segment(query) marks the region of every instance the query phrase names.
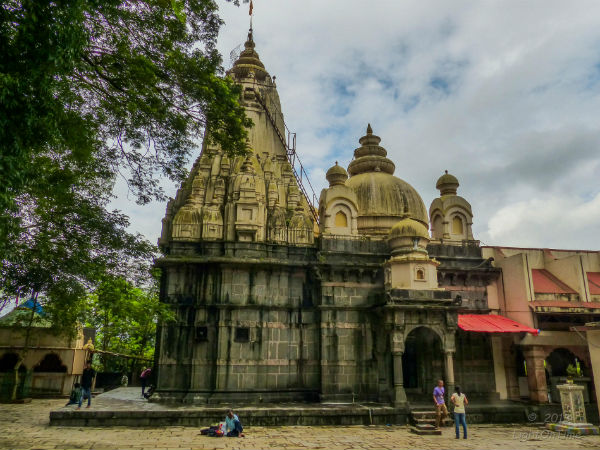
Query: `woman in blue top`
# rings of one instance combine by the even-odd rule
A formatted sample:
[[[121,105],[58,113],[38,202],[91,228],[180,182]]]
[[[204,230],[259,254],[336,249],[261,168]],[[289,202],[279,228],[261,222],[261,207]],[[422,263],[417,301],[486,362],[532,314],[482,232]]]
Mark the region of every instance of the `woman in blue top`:
[[[229,409],[225,418],[226,426],[225,435],[228,437],[244,437],[243,428],[239,420],[238,416],[234,414],[232,409]]]

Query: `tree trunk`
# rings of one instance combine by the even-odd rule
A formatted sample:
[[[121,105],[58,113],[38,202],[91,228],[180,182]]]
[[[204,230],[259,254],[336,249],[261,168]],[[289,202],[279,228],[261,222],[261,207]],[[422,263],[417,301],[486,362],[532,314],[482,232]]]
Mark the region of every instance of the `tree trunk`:
[[[19,359],[14,368],[14,384],[11,395],[11,401],[15,402],[17,400],[18,390],[20,380],[19,371],[20,367],[23,365],[26,356],[29,350],[29,346],[33,322],[35,317],[35,310],[37,306],[37,301],[38,293],[34,293],[32,297],[33,301],[32,309],[28,325],[27,325],[24,345],[22,351],[19,355]]]

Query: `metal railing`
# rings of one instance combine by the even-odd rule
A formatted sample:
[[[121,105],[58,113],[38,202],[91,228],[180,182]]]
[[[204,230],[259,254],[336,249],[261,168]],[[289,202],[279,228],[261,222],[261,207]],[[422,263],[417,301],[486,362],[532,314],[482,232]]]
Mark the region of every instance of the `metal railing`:
[[[288,128],[284,121],[282,121],[285,131],[287,134],[287,140],[277,125],[276,121],[271,110],[267,106],[262,96],[258,90],[253,89],[257,101],[262,106],[278,137],[286,151],[286,155],[299,188],[304,196],[313,215],[317,223],[319,222],[318,211],[317,213],[318,200],[313,187],[309,180],[308,175],[301,162],[296,152],[296,133],[292,133]],[[275,114],[282,114],[275,110]]]

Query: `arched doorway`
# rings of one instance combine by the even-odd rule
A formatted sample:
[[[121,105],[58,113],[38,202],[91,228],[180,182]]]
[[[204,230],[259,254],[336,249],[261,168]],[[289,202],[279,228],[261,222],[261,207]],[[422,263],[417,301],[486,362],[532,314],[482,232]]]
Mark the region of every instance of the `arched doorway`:
[[[34,372],[52,372],[65,373],[67,372],[67,368],[62,362],[60,358],[57,354],[53,353],[47,353],[44,357],[34,368]]]
[[[412,402],[426,402],[431,400],[431,393],[436,384],[438,379],[444,379],[444,363],[442,342],[439,336],[433,331],[426,327],[418,327],[411,331],[405,339],[405,349],[402,357],[404,385],[408,400]]]
[[[567,367],[572,364],[575,368],[578,362],[581,370],[584,363],[578,360],[576,356],[569,350],[564,348],[556,348],[550,353],[546,359],[546,369],[550,377],[551,376],[556,376],[565,377],[568,375],[567,371]]]

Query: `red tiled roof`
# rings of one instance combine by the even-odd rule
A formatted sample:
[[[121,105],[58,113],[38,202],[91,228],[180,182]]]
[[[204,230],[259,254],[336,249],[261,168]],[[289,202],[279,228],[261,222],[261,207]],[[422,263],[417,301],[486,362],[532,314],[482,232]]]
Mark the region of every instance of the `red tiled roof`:
[[[586,272],[587,276],[590,293],[590,294],[595,295],[600,295],[600,272]]]
[[[548,271],[544,269],[531,269],[535,294],[536,293],[570,294],[575,294],[576,292]]]
[[[503,316],[497,315],[473,314],[458,314],[458,326],[465,331],[484,332],[496,333],[499,332],[528,332],[535,335],[538,335],[538,330],[519,323]]]
[[[529,303],[529,306],[533,308],[538,307],[548,307],[571,308],[579,308],[596,309],[600,309],[600,302],[578,302],[564,301],[542,300],[538,300]]]

